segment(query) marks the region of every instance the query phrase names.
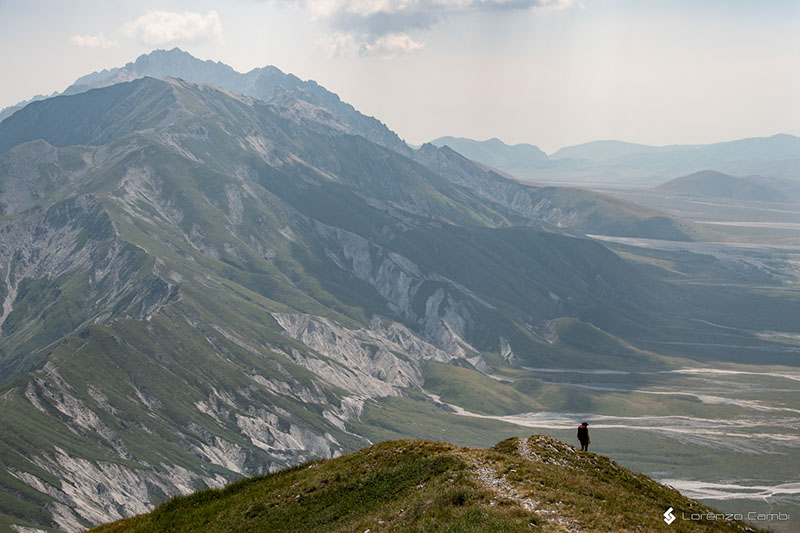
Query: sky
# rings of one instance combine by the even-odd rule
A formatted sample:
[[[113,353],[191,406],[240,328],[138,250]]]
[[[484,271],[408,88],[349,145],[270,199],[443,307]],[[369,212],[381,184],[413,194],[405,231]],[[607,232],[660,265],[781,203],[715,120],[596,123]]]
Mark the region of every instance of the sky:
[[[377,117],[411,144],[419,144],[445,135],[535,144],[549,153],[561,147],[599,139],[616,139],[655,145],[704,143],[783,133],[800,134],[800,0],[228,0],[224,2],[201,0],[0,0],[0,108],[34,96],[63,90],[82,74],[122,65],[153,49],[179,47],[200,58],[221,61],[242,72],[269,64],[321,84],[364,113]]]

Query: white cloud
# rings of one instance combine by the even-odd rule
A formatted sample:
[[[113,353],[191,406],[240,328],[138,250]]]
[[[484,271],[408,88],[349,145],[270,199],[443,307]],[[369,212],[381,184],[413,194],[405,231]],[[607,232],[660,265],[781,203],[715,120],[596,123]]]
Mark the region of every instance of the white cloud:
[[[387,59],[416,52],[424,47],[424,43],[413,39],[407,33],[391,33],[377,37],[373,37],[348,33],[340,33],[336,32],[318,40],[317,45],[321,47],[329,57],[358,55],[367,56],[375,56]]]
[[[220,19],[217,12],[212,10],[204,15],[196,12],[184,12],[150,11],[133,21],[126,23],[123,27],[123,32],[129,37],[136,38],[143,44],[149,46],[160,46],[179,43],[222,42],[222,28]]]
[[[440,14],[448,12],[480,10],[521,10],[535,8],[550,8],[561,9],[570,7],[575,4],[577,0],[300,0],[314,19],[328,19],[347,14],[365,18],[378,15],[407,14],[418,13]]]
[[[443,17],[460,13],[484,11],[521,11],[533,9],[551,10],[568,8],[580,4],[578,0],[282,0],[300,6],[312,20],[327,23],[335,32],[317,43],[330,55],[378,55],[382,57],[392,57],[417,51],[424,47],[424,43],[411,38],[407,32],[427,30]]]
[[[360,44],[355,35],[350,33],[339,33],[337,32],[318,39],[316,43],[326,54],[328,57],[349,56],[357,54],[359,50]]]
[[[119,45],[116,41],[107,38],[101,33],[91,35],[93,34],[77,34],[71,37],[70,42],[75,46],[85,48],[110,48]]]
[[[392,33],[381,36],[372,42],[365,43],[362,47],[362,54],[369,55],[378,55],[384,58],[388,58],[411,53],[421,50],[424,46],[423,42],[413,40],[410,36],[404,33]]]

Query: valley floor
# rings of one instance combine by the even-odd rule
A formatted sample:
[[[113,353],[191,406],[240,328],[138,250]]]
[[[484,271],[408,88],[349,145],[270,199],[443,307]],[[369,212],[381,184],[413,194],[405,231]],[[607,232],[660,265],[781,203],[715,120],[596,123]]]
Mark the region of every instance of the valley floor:
[[[696,499],[728,513],[782,514],[789,518],[750,522],[777,531],[794,531],[800,520],[800,477],[791,474],[800,471],[800,407],[796,404],[800,393],[800,371],[793,368],[730,367],[724,369],[705,367],[653,372],[610,371],[606,369],[528,369],[551,383],[614,395],[623,394],[634,402],[656,398],[669,410],[669,403],[688,400],[696,404],[695,413],[688,414],[650,415],[641,413],[629,415],[566,411],[540,411],[502,416],[479,414],[448,404],[452,412],[461,416],[501,421],[571,442],[575,441],[575,428],[583,419],[590,422],[593,449],[681,491],[686,496]],[[676,407],[674,413],[683,413],[684,409]]]

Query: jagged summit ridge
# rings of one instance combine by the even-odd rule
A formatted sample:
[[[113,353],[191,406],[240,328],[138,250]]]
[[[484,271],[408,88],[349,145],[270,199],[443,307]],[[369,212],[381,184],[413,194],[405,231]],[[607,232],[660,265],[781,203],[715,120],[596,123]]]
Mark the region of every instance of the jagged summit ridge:
[[[72,95],[145,77],[164,78],[176,78],[195,83],[210,83],[235,93],[246,95],[267,102],[284,105],[299,117],[309,114],[314,115],[315,119],[306,121],[307,125],[319,122],[319,118],[327,114],[339,125],[345,126],[350,133],[357,133],[382,146],[407,154],[411,151],[397,135],[375,118],[363,115],[350,105],[312,80],[304,81],[273,66],[252,69],[246,73],[240,73],[220,62],[200,60],[177,47],[170,50],[157,50],[143,55],[122,67],[96,72],[80,78],[64,91],[63,95]],[[23,102],[12,108],[5,109],[0,115],[2,121],[27,104]]]

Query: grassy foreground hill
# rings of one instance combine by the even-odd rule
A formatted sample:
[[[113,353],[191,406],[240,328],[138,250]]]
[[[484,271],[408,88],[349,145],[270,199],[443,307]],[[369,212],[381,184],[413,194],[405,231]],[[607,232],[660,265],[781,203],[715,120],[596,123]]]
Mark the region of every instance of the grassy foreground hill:
[[[527,439],[511,438],[487,450],[457,447],[448,443],[410,440],[387,441],[339,458],[306,463],[288,470],[236,482],[223,489],[210,489],[170,500],[149,513],[98,527],[95,532],[220,531],[363,531],[476,532],[563,531],[756,531],[741,522],[720,520],[688,520],[691,515],[706,517],[717,512],[643,475],[622,468],[608,458],[589,452],[580,452],[556,439],[536,434]],[[671,506],[677,519],[669,526],[663,520],[663,512]]]

